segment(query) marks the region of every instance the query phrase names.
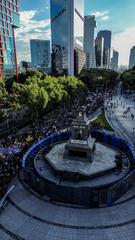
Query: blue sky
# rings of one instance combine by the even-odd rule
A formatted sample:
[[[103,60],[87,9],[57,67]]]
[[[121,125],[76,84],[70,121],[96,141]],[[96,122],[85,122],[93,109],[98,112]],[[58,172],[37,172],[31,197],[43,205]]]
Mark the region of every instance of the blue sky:
[[[96,15],[97,24],[96,33],[100,30],[104,29],[108,29],[112,31],[113,35],[112,44],[112,49],[114,48],[119,51],[120,55],[120,64],[128,65],[130,48],[135,44],[135,0],[85,0],[85,15],[94,14]],[[50,37],[49,18],[49,0],[20,0],[21,22],[21,28],[16,31],[17,42],[18,60],[30,60],[30,56],[29,39],[32,38],[38,38],[47,39]]]

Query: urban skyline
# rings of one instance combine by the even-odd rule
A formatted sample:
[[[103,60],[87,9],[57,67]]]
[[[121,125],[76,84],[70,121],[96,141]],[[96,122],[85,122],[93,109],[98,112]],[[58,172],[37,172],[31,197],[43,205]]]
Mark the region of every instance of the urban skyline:
[[[95,43],[94,39],[95,35],[96,20],[94,15],[84,16],[84,0],[69,0],[67,3],[67,0],[50,0],[50,8],[51,30],[51,49],[50,53],[51,63],[51,70],[52,74],[58,75],[63,74],[70,76],[77,75],[81,73],[83,69],[89,70],[98,66],[96,53],[102,55],[102,53],[95,52]],[[103,52],[103,64],[98,68],[111,69],[111,52],[112,32],[108,30],[103,30],[98,32],[98,37],[102,37],[104,39]],[[39,58],[38,48],[40,53],[40,48],[35,45],[30,39],[32,67],[34,61],[34,67],[39,68],[39,64],[42,69],[42,64],[37,61]],[[42,41],[46,41],[44,40],[37,40],[37,42]],[[50,61],[48,57],[49,63]]]
[[[85,15],[95,14],[97,23],[96,33],[101,30],[106,29],[111,30],[113,35],[112,42],[112,47],[120,53],[120,64],[128,65],[129,59],[130,50],[134,44],[134,26],[135,18],[134,16],[135,4],[133,0],[129,0],[128,3],[125,1],[119,1],[114,4],[113,1],[109,1],[103,0],[102,3],[98,0],[95,1],[91,0],[92,1],[85,0]],[[39,0],[37,4],[30,0],[29,2],[20,2],[21,6],[21,24],[22,28],[16,32],[17,38],[18,60],[22,60],[21,55],[25,56],[25,60],[30,61],[30,49],[29,45],[30,35],[33,38],[37,38],[48,39],[50,36],[49,13],[50,15],[49,2],[50,1],[46,0],[47,1]],[[122,3],[122,13],[120,7],[120,6]],[[26,24],[25,30],[23,29]],[[130,10],[130,16],[128,15]],[[124,13],[124,19],[122,18]]]

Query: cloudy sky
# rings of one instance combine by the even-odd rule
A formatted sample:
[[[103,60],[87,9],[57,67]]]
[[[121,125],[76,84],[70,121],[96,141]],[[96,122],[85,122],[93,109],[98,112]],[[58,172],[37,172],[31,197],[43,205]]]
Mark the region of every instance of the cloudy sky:
[[[106,29],[111,30],[113,34],[112,45],[112,49],[118,50],[120,54],[119,64],[128,65],[130,48],[135,44],[135,0],[85,0],[85,15],[95,14],[97,22],[96,34],[99,30]],[[30,38],[49,39],[50,35],[49,4],[49,0],[20,0],[20,8],[21,28],[17,30],[16,29],[17,47],[18,57],[18,61],[25,60],[30,61],[30,49],[29,42]]]

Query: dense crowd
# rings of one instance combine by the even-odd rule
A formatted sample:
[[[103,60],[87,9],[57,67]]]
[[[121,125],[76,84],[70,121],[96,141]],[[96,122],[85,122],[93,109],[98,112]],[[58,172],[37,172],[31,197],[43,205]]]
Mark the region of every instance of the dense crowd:
[[[100,107],[103,105],[103,100],[104,100],[102,95],[100,94],[94,94],[96,93],[92,94],[87,98],[87,113],[90,114],[94,112]]]
[[[76,116],[78,112],[80,106],[78,104],[74,104],[65,109],[56,110],[52,112],[47,114],[40,120],[36,120],[29,126],[25,129],[19,134],[13,134],[1,140],[0,147],[0,149],[5,149],[5,151],[0,151],[0,196],[3,196],[6,192],[8,186],[13,176],[18,172],[20,165],[21,161],[20,160],[27,150],[29,149],[31,145],[40,140],[55,132],[59,132],[63,129],[67,129],[70,125],[72,121]],[[91,113],[101,106],[101,96],[97,95],[93,100],[88,99],[86,104],[87,104],[88,113],[90,114]]]

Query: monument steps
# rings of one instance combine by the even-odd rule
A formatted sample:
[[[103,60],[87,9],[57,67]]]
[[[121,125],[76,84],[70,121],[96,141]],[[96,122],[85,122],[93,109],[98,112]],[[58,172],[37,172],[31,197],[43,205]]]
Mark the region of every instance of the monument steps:
[[[125,199],[123,199],[123,203],[119,201],[119,204],[117,204],[109,208],[94,209],[80,208],[79,207],[74,209],[69,206],[62,206],[45,201],[36,197],[29,192],[19,183],[16,188],[15,192],[11,194],[10,198],[12,203],[16,206],[23,210],[30,215],[32,215],[38,218],[42,221],[50,221],[51,223],[58,224],[63,224],[63,213],[64,211],[65,219],[65,221],[67,216],[67,227],[71,225],[73,216],[75,221],[75,215],[78,219],[78,214],[82,214],[80,216],[82,219],[82,225],[80,226],[86,226],[85,218],[85,214],[87,217],[87,221],[89,218],[89,225],[92,226],[94,221],[94,225],[98,225],[98,220],[102,220],[106,225],[110,224],[112,220],[111,219],[113,219],[114,213],[117,214],[117,212],[121,213],[120,219],[117,223],[121,222],[121,218],[123,214],[123,220],[125,216],[126,218],[124,219],[128,220],[132,220],[133,218],[133,207],[132,203],[135,202],[134,194],[135,187],[130,190],[130,195],[129,193],[125,194]],[[101,219],[97,219],[96,214],[97,213],[99,213]],[[126,209],[128,209],[129,216],[127,218],[126,213]],[[110,218],[110,220],[111,221],[105,220],[104,221],[104,217]],[[58,217],[56,214],[56,218],[55,220],[54,213],[54,212],[58,214]],[[70,217],[71,221],[69,222],[68,223],[68,217]],[[22,198],[22,195],[26,197]],[[123,210],[124,207],[125,212]],[[91,218],[92,215],[92,220]],[[118,216],[117,219],[118,221]]]
[[[128,239],[133,240],[133,234],[134,230],[135,222],[134,210],[135,198],[128,200],[134,193],[135,187],[122,197],[123,203],[109,208],[92,209],[72,208],[66,206],[62,206],[44,201],[32,194],[26,189],[23,186],[16,178],[13,182],[17,184],[16,185],[15,191],[10,195],[11,201],[5,211],[1,214],[0,219],[0,240],[11,240],[15,239],[22,240],[54,240],[59,239],[78,240],[90,240],[92,239],[101,240],[100,236],[105,240],[110,240],[114,239],[119,240],[120,236],[124,240]],[[127,201],[123,201],[127,199]]]

